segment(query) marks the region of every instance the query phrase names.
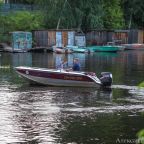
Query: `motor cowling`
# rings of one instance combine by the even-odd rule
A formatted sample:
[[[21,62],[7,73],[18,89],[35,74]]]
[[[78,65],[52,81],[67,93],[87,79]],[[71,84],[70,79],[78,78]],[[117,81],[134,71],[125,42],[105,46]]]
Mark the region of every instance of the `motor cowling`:
[[[103,86],[111,86],[112,84],[112,73],[108,72],[102,72],[101,75],[100,80]]]

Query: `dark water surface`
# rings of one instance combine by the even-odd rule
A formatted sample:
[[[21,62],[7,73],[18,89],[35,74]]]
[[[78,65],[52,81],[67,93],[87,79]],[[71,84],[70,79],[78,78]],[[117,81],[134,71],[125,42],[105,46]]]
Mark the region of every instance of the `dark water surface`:
[[[126,140],[132,140],[137,138],[136,135],[138,131],[144,128],[144,89],[136,87],[140,82],[144,81],[144,51],[125,51],[127,52],[111,53],[78,54],[61,55],[42,53],[29,53],[19,54],[1,53],[0,56],[0,144],[11,143],[49,144],[53,143],[66,144],[105,144],[126,143]],[[113,84],[112,89],[104,90],[105,89],[66,87],[47,87],[30,85],[16,74],[13,67],[22,65],[40,67],[49,68],[53,68],[57,66],[61,58],[69,60],[67,67],[72,67],[72,59],[75,57],[79,57],[81,64],[82,70],[96,72],[98,76],[103,71],[110,71],[113,75]]]

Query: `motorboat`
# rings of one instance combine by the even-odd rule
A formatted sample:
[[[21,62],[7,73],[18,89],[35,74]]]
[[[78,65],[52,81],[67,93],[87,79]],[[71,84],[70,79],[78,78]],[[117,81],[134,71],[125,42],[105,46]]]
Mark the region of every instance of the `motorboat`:
[[[103,86],[108,87],[106,86],[111,86],[112,82],[112,74],[108,72],[102,72],[100,78],[97,77],[95,73],[91,72],[72,71],[70,71],[62,69],[54,69],[38,68],[34,67],[18,66],[20,67],[15,67],[16,72],[21,76],[26,79],[33,83],[36,83],[44,85],[59,86],[68,86],[85,87],[98,87]]]
[[[90,46],[86,48],[90,51],[99,52],[115,52],[119,51],[119,47],[115,46],[107,45],[103,46]]]
[[[124,51],[125,50],[125,46],[120,44],[118,44],[115,42],[109,42],[108,41],[107,46],[113,46],[118,48],[118,51]],[[118,42],[119,42],[119,41],[118,40]]]

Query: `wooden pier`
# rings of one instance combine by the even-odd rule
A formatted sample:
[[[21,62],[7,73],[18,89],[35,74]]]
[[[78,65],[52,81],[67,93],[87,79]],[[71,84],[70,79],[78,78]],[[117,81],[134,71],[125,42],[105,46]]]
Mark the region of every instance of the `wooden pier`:
[[[29,50],[31,52],[52,52],[52,47],[34,47]]]

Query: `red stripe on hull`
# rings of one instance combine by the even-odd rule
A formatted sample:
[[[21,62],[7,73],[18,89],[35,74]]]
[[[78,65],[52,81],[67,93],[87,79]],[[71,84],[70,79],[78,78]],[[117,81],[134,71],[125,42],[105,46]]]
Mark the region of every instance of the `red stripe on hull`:
[[[24,74],[33,76],[38,77],[49,78],[56,79],[67,80],[82,81],[93,82],[93,80],[86,76],[76,74],[57,72],[50,72],[35,70],[19,69],[17,69],[18,72]]]

